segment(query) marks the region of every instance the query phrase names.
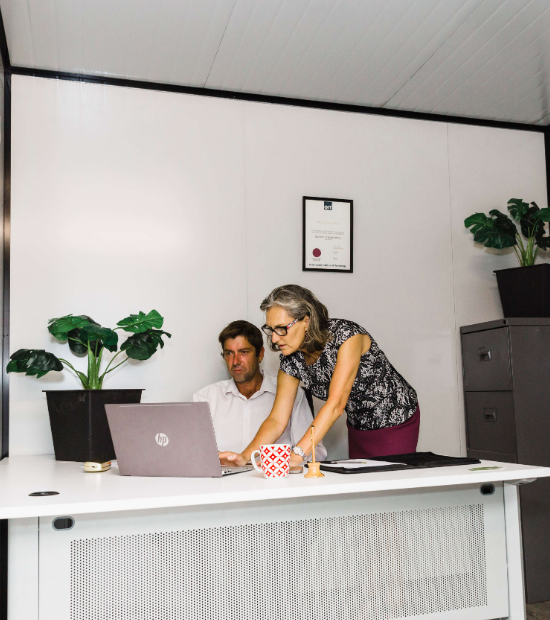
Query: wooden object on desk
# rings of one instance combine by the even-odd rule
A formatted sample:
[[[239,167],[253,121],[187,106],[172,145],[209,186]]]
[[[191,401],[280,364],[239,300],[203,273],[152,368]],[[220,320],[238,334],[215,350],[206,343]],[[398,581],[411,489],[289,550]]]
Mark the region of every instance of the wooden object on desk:
[[[314,427],[312,424],[311,429],[312,453],[312,462],[308,464],[308,473],[303,477],[308,478],[317,478],[324,477],[324,474],[320,470],[320,463],[315,462],[315,438]]]

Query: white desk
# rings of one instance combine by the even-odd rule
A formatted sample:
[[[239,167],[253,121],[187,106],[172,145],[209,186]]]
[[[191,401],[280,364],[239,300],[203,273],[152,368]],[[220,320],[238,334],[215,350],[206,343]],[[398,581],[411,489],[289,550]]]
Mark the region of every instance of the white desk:
[[[441,620],[525,619],[517,481],[550,476],[550,469],[500,463],[501,469],[471,472],[468,466],[347,476],[329,473],[323,479],[309,480],[297,475],[278,481],[265,480],[255,471],[219,479],[169,479],[120,477],[116,468],[106,473],[84,474],[80,464],[56,462],[52,457],[12,457],[0,462],[0,518],[9,520],[9,620],[282,620],[387,620],[391,618]],[[54,517],[71,516],[76,524],[72,529],[56,531],[52,526]],[[28,497],[34,491],[58,491],[58,496]],[[495,493],[482,495],[480,486],[493,483]]]

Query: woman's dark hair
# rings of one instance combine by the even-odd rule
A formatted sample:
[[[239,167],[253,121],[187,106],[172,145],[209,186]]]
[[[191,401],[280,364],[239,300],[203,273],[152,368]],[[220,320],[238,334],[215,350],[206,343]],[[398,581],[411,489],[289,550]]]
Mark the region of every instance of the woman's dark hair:
[[[264,345],[261,331],[254,325],[244,320],[238,320],[232,322],[225,327],[219,335],[218,339],[223,349],[225,341],[229,339],[233,339],[242,336],[246,338],[250,344],[254,347],[257,357],[259,356],[261,350]]]
[[[264,312],[275,306],[282,307],[293,319],[302,319],[308,315],[310,320],[306,338],[302,346],[308,353],[322,351],[327,342],[331,339],[328,311],[325,305],[320,302],[311,291],[298,285],[291,284],[275,288],[261,303],[260,308]],[[274,351],[279,350],[269,337],[269,346]]]

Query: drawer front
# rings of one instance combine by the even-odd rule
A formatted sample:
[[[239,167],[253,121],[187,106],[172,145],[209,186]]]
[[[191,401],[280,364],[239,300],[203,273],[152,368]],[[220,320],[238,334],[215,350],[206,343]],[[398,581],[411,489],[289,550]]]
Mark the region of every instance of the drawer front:
[[[464,391],[491,391],[512,390],[512,382],[509,350],[508,327],[462,335],[462,345],[464,376]]]
[[[473,392],[465,394],[467,423],[468,449],[507,454],[517,454],[515,420],[513,402],[513,394],[506,392]]]
[[[494,452],[490,452],[478,450],[467,449],[467,456],[470,458],[474,458],[482,460],[487,460],[500,462],[507,463],[517,463],[517,458],[515,454],[509,454]]]

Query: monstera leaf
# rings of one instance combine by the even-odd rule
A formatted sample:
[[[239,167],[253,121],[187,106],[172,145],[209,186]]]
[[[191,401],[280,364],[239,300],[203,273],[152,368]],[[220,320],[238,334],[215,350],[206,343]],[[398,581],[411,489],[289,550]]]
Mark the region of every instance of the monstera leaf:
[[[70,349],[73,354],[78,355],[86,355],[88,351],[88,347],[84,342],[82,338],[82,333],[81,329],[76,328],[67,333],[67,341]]]
[[[163,349],[164,343],[161,336],[165,335],[170,338],[171,334],[161,330],[149,329],[143,332],[134,334],[127,339],[121,346],[121,351],[125,351],[129,358],[137,360],[147,360],[154,354],[159,346]]]
[[[546,250],[550,249],[550,236],[544,234],[545,232],[545,227],[543,223],[550,222],[550,208],[544,208],[539,210],[539,211],[532,215],[532,219],[541,224],[542,224],[542,228],[538,228],[536,239],[537,244],[541,249]]]
[[[13,372],[25,372],[26,375],[41,377],[52,371],[60,371],[64,368],[61,362],[55,355],[44,350],[32,350],[20,349],[10,356],[11,360],[6,369],[8,373]]]
[[[522,218],[526,215],[530,207],[529,203],[524,202],[522,199],[517,199],[513,198],[508,201],[507,207],[510,213],[516,222],[520,222]]]
[[[155,310],[153,310],[147,314],[140,311],[137,315],[133,314],[117,323],[117,325],[125,331],[132,333],[142,333],[152,329],[158,329],[162,328],[164,318]]]
[[[535,217],[538,212],[540,212],[540,208],[533,202],[528,204],[518,199],[511,199],[508,204],[508,208],[514,219],[520,223],[521,231],[524,236],[528,239],[531,237],[542,237],[544,234],[544,223]]]
[[[516,237],[517,233],[517,229],[508,216],[495,209],[489,212],[490,217],[482,213],[477,213],[465,219],[464,224],[473,233],[475,241],[487,247],[500,249],[512,247],[517,243]]]
[[[48,329],[50,334],[60,341],[66,341],[74,355],[87,356],[87,374],[77,369],[68,361],[43,350],[33,350],[21,349],[12,355],[6,369],[8,373],[15,372],[41,377],[53,370],[60,371],[66,366],[81,381],[83,389],[90,390],[102,389],[104,377],[130,359],[147,360],[160,348],[164,347],[163,336],[172,337],[169,333],[162,331],[164,319],[155,309],[147,314],[141,312],[130,315],[118,323],[118,328],[112,329],[102,326],[87,315],[68,315],[48,320]],[[109,361],[103,374],[99,373],[103,357],[103,349],[115,353]],[[118,350],[119,339],[118,329],[132,333]],[[126,352],[126,357],[117,359],[122,351]]]
[[[98,351],[103,347],[114,353],[117,349],[118,341],[118,335],[115,331],[108,328],[102,327],[96,324],[91,324],[84,326],[81,330],[81,337],[85,342],[94,343],[96,344],[90,346],[93,352]]]
[[[62,341],[67,339],[70,332],[89,324],[98,324],[86,315],[72,316],[74,315],[66,315],[65,317],[50,319],[48,323],[48,331],[58,340]]]
[[[49,320],[48,329],[55,338],[62,341],[67,340],[71,351],[77,355],[84,355],[88,353],[88,348],[85,339],[82,334],[82,328],[88,325],[100,325],[87,315],[80,315],[76,316],[70,315],[59,318]]]

